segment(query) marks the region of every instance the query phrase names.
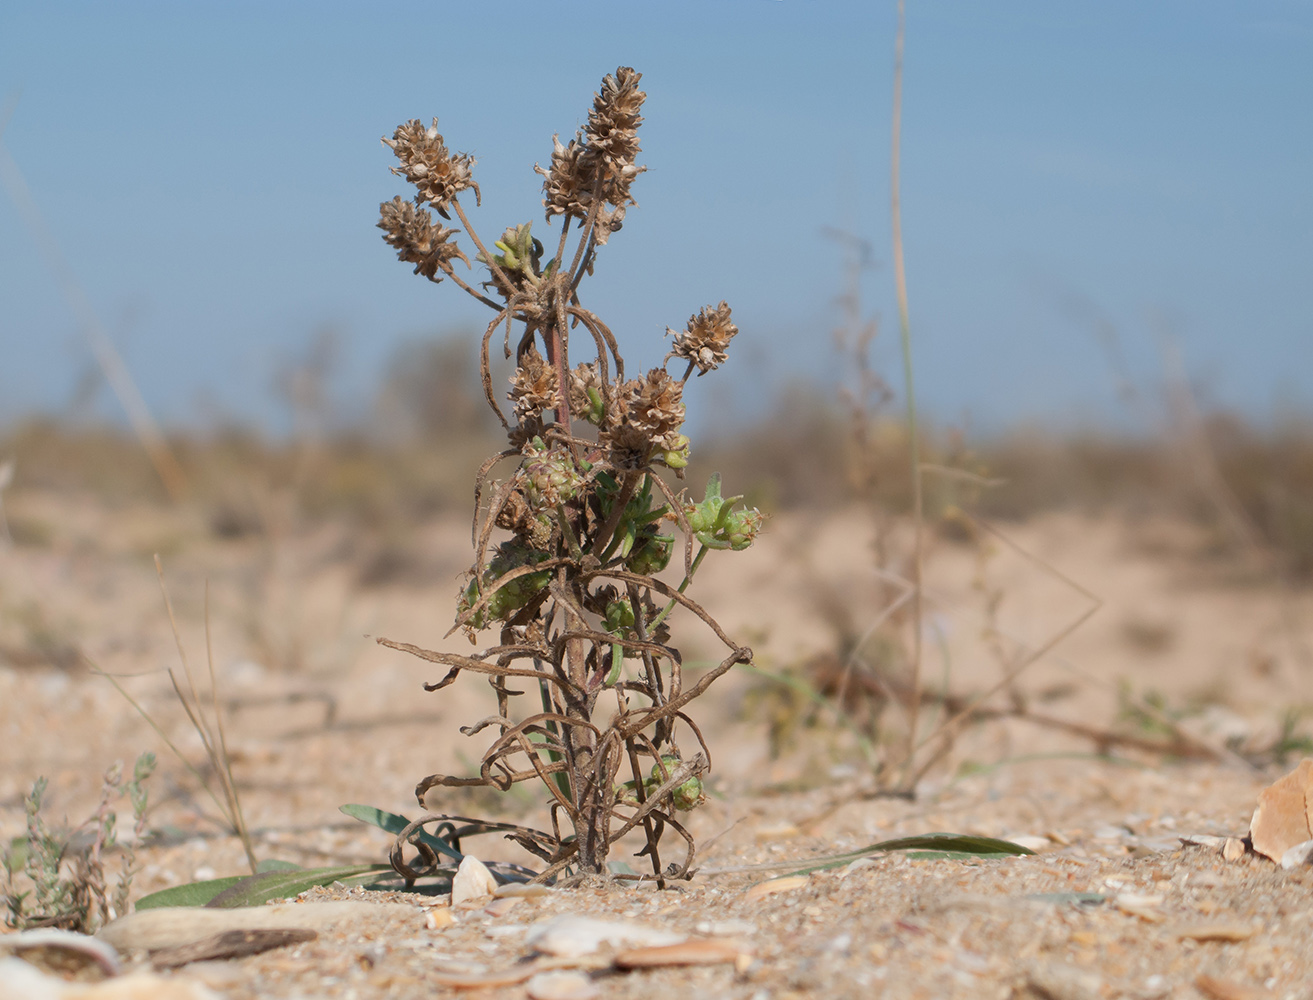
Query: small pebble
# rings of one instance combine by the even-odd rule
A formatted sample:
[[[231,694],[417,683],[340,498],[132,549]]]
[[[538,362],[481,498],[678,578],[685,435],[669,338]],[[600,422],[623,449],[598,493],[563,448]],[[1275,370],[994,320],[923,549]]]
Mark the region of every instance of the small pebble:
[[[426,927],[430,930],[440,930],[450,926],[456,922],[455,916],[448,907],[435,907],[428,909],[426,916]]]

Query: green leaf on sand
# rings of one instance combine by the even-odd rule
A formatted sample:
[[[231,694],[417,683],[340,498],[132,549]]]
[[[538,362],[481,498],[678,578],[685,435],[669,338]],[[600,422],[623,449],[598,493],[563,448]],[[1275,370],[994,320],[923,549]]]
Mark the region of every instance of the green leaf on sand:
[[[399,834],[411,822],[405,816],[393,813],[370,806],[358,804],[347,804],[339,807],[341,812],[356,819],[375,826],[395,835]],[[443,839],[421,830],[419,839],[438,852],[458,862],[464,859],[464,855]]]
[[[216,896],[248,877],[239,875],[195,882],[176,886],[153,893],[138,900],[135,905],[137,911],[162,907],[174,907],[205,906]]]
[[[312,888],[338,882],[373,880],[385,873],[393,873],[389,865],[361,864],[302,870],[277,870],[244,878],[212,898],[204,905],[209,908],[232,908],[261,905],[273,899],[293,897]]]
[[[288,868],[286,862],[278,862],[280,866],[253,876],[233,876],[185,884],[156,892],[136,901],[135,910],[143,910],[164,907],[200,907],[223,908],[260,905],[272,899],[292,897],[313,887],[331,884],[335,881],[371,881],[383,874],[392,874],[392,869],[386,865],[371,864],[310,869]]]
[[[257,863],[256,872],[258,874],[274,871],[280,871],[301,870],[302,866],[297,865],[293,863],[279,859],[266,859]]]
[[[909,857],[920,859],[963,860],[1035,854],[1032,850],[1008,841],[992,838],[940,832],[887,840],[854,851],[818,858],[814,864],[805,864],[778,877],[785,877],[841,867],[873,854],[897,851],[909,851]]]

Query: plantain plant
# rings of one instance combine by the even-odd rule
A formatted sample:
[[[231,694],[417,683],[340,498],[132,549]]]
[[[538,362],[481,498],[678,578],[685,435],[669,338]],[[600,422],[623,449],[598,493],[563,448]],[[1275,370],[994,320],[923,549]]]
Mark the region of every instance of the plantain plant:
[[[567,145],[556,138],[549,168],[539,166],[548,226],[559,215],[562,228],[549,255],[528,222],[508,228],[489,247],[472,225],[460,197],[469,190],[480,201],[471,155],[451,153],[437,128],[412,119],[383,140],[400,162],[391,170],[415,187],[414,197],[382,203],[379,226],[400,259],[434,283],[448,279],[493,311],[479,351],[483,391],[508,436],[508,447],[482,464],[475,486],[474,561],[457,599],[456,624],[472,641],[494,629],[498,640],[472,655],[437,652],[386,639],[378,641],[448,669],[427,691],[444,689],[465,672],[488,679],[497,711],[461,732],[494,734],[476,776],[428,775],[415,789],[421,806],[431,789],[473,785],[508,790],[517,782],[538,781],[550,796],[551,832],[429,813],[406,826],[393,849],[393,866],[409,880],[433,873],[439,865],[424,824],[439,823],[449,839],[497,828],[545,862],[536,879],[607,872],[608,853],[621,838],[637,830],[656,878],[688,878],[697,847],[678,815],[701,804],[711,753],[686,708],[734,665],[751,662],[751,650],[734,642],[686,591],[709,549],[745,549],[761,528],[762,514],[723,495],[716,475],[698,500],[668,482],[682,479],[690,458],[683,395],[689,377],[718,369],[737,330],[726,303],[702,308],[676,333],[663,365],[629,379],[612,329],[581,302],[580,285],[634,203],[630,187],[646,168],[638,165],[642,75],[624,66],[604,78],[585,125]],[[727,649],[723,660],[688,685],[669,630],[673,619],[699,618]],[[500,333],[502,351],[515,365],[505,411],[493,384],[489,347]],[[487,278],[473,285],[456,271],[474,267],[454,237],[465,233]],[[658,844],[668,830],[683,841],[683,860],[663,867]],[[683,577],[672,584],[659,577],[678,552]],[[436,224],[429,208],[450,223],[453,212],[464,230]],[[412,863],[404,859],[407,844],[420,852]]]

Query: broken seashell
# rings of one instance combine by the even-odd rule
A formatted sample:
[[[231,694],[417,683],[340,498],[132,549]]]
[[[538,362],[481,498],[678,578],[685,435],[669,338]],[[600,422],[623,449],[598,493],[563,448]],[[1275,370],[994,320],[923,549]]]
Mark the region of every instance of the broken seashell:
[[[1281,868],[1289,870],[1313,863],[1313,838],[1291,847],[1284,852],[1280,860]]]
[[[490,896],[497,890],[497,884],[491,872],[481,861],[470,855],[466,855],[460,863],[452,883],[451,901],[453,906]]]
[[[118,975],[121,971],[117,951],[107,943],[94,937],[58,929],[38,929],[0,936],[0,953],[10,953],[45,971],[61,975],[72,973],[78,979],[102,979]]]
[[[1243,840],[1233,837],[1227,837],[1223,843],[1221,852],[1224,859],[1228,862],[1235,862],[1245,855],[1246,851],[1246,847]]]
[[[623,969],[647,968],[729,963],[736,962],[745,949],[736,942],[724,940],[702,939],[660,946],[628,949],[617,953],[614,960],[617,967]]]
[[[620,947],[642,947],[675,944],[686,940],[686,936],[643,925],[571,915],[557,917],[531,927],[524,941],[540,953],[571,958],[594,953],[604,944]]]
[[[1313,790],[1313,759],[1305,758],[1296,769],[1266,788],[1259,794],[1257,807],[1251,821],[1250,833],[1254,851],[1278,862],[1288,849],[1313,837],[1313,832],[1310,828],[1310,794]]]

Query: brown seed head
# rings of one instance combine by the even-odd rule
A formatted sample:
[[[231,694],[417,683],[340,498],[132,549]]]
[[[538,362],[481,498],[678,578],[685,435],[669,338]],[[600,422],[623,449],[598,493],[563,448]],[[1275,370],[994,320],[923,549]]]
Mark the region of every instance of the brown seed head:
[[[380,205],[380,220],[376,226],[384,231],[384,241],[397,249],[399,260],[415,264],[415,273],[424,275],[436,283],[442,281],[439,272],[449,271],[451,259],[461,259],[469,268],[469,262],[459,247],[446,241],[461,231],[433,225],[430,212],[398,197]]]
[[[682,401],[683,384],[669,375],[664,368],[654,368],[648,372],[644,379],[630,382],[631,390],[628,408],[628,421],[651,433],[654,438],[662,438],[674,431],[682,424],[685,418],[685,407]]]
[[[619,67],[614,74],[609,74],[603,79],[600,93],[596,94],[585,130],[590,150],[604,159],[614,171],[633,163],[640,148],[636,130],[643,120],[639,113],[647,94],[637,88],[642,75],[630,67]]]
[[[554,409],[558,404],[558,380],[556,370],[545,361],[535,348],[531,348],[523,354],[518,367],[510,379],[512,387],[509,395],[516,413],[523,420],[535,416],[548,409]]]
[[[553,136],[554,147],[550,171],[536,164],[534,170],[544,178],[544,204],[548,222],[555,215],[584,219],[587,215],[586,204],[591,197],[591,185],[585,183],[579,160],[584,148],[581,135],[567,145],[561,145],[558,134]]]
[[[431,127],[426,129],[418,119],[413,119],[397,128],[391,140],[383,137],[382,142],[391,148],[400,162],[400,166],[391,168],[393,173],[404,177],[417,188],[419,202],[430,202],[443,218],[448,218],[447,209],[451,201],[460,191],[473,188],[479,198],[479,188],[470,175],[475,160],[467,154],[452,155],[447,149],[442,135],[437,130],[437,118],[433,118]]]
[[[599,369],[597,362],[578,364],[569,374],[569,400],[572,413],[587,414],[594,410],[595,406],[589,390],[593,390],[600,396],[604,396]]]
[[[716,307],[707,306],[689,319],[685,331],[677,333],[668,327],[667,333],[674,336],[674,346],[666,358],[677,357],[693,362],[699,369],[700,375],[716,368],[726,360],[728,343],[738,332],[738,328],[731,320],[731,308],[723,301]]]
[[[545,433],[545,425],[539,413],[522,417],[518,423],[509,429],[508,434],[509,443],[514,448],[522,452],[535,438],[541,438]]]
[[[630,193],[631,182],[645,169],[634,162],[640,148],[636,130],[643,120],[639,113],[646,94],[637,87],[641,74],[628,67],[621,67],[604,78],[600,94],[596,94],[587,126],[567,145],[562,145],[556,135],[550,171],[535,165],[535,169],[544,179],[544,204],[548,220],[557,215],[584,220],[588,215],[598,191],[603,203],[598,209],[598,219],[594,234],[598,245],[606,244],[611,232],[621,228],[627,205],[635,203]]]
[[[653,448],[653,443],[650,433],[630,423],[624,423],[599,432],[599,443],[608,450],[609,460],[615,468],[626,470],[639,470],[646,467]]]
[[[511,492],[498,512],[495,522],[497,526],[511,531],[526,544],[532,547],[542,549],[549,545],[556,525],[550,516],[545,516],[531,507],[522,490],[517,488]]]

